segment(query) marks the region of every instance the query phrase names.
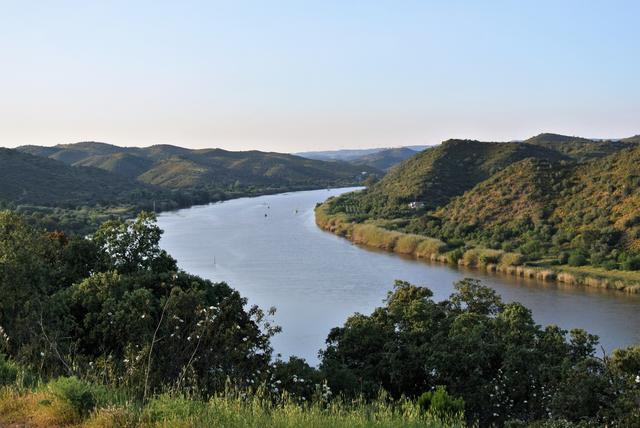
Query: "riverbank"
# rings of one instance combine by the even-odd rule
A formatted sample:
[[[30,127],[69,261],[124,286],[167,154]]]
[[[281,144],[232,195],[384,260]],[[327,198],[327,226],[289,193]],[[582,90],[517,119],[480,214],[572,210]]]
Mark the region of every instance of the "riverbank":
[[[330,203],[324,202],[315,208],[315,221],[320,228],[350,240],[354,243],[424,260],[461,266],[546,282],[556,282],[571,285],[613,290],[634,294],[640,294],[640,272],[612,271],[591,267],[574,267],[527,263],[521,254],[483,248],[455,249],[449,250],[444,242],[434,238],[388,230],[372,222],[355,223],[345,213],[330,213]]]

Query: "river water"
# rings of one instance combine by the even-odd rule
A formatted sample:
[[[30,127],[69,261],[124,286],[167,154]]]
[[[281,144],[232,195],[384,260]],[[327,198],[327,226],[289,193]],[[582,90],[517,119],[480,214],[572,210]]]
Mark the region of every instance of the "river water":
[[[465,277],[478,278],[496,290],[505,301],[519,301],[532,310],[535,320],[542,325],[555,324],[567,329],[579,327],[599,336],[604,349],[608,352],[617,347],[640,343],[640,297],[617,292],[551,284],[429,263],[357,246],[342,238],[321,230],[315,225],[313,209],[316,203],[352,189],[324,189],[239,199],[159,214],[158,223],[164,231],[161,246],[177,259],[182,269],[214,281],[224,281],[248,298],[250,304],[257,304],[264,309],[274,306],[278,309],[274,321],[284,329],[272,342],[276,352],[286,358],[290,355],[301,356],[314,365],[318,362],[317,354],[331,328],[342,325],[348,316],[356,312],[368,314],[383,301],[397,278],[430,288],[438,301],[452,294],[454,282]]]

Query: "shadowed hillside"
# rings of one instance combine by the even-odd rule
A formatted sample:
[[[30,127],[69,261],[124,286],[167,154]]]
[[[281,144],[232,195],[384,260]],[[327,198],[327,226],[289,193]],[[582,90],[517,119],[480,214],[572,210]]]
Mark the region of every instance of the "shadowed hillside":
[[[17,204],[34,204],[48,206],[68,206],[101,204],[110,205],[148,198],[161,193],[159,189],[139,183],[124,177],[97,168],[85,167],[71,167],[61,162],[51,159],[43,158],[9,149],[0,149],[0,199]]]

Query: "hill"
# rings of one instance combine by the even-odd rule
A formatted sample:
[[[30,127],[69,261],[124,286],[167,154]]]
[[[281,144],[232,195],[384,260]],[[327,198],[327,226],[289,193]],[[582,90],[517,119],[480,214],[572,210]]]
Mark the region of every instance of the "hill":
[[[340,222],[368,223],[395,231],[435,238],[450,251],[460,251],[444,258],[448,260],[468,253],[472,248],[487,248],[494,252],[490,258],[498,260],[495,251],[517,253],[530,263],[554,264],[578,266],[587,265],[603,269],[640,270],[640,147],[633,138],[619,141],[598,141],[545,134],[520,143],[483,143],[475,141],[451,140],[432,150],[418,154],[391,171],[379,182],[364,192],[346,195],[328,203],[326,213],[330,216],[340,215]],[[416,202],[412,208],[408,202]]]
[[[578,137],[573,137],[549,133],[545,133],[536,136],[524,141],[526,143],[543,147],[555,150],[568,156],[577,161],[581,162],[610,155],[621,150],[640,144],[640,139],[636,139],[632,138],[619,140],[596,140]]]
[[[497,143],[466,140],[449,140],[432,149],[421,152],[390,171],[383,179],[369,190],[363,199],[365,210],[376,216],[392,217],[404,209],[409,202],[417,201],[429,208],[434,208],[445,204],[452,198],[461,194],[497,172],[518,161],[528,158],[535,158],[556,161],[570,161],[567,156],[547,148],[524,143]]]
[[[549,162],[528,159],[515,164],[476,186],[465,194],[433,212],[430,216],[414,223],[414,231],[449,240],[460,239],[495,248],[521,252],[531,257],[558,256],[564,252],[577,254],[593,265],[613,266],[625,262],[630,254],[640,254],[640,147],[624,150],[604,158],[580,164],[560,166]]]
[[[255,188],[288,189],[346,185],[357,183],[363,176],[362,172],[379,174],[379,169],[363,166],[355,166],[345,162],[327,162],[309,159],[287,154],[254,151],[236,152],[219,149],[208,149],[194,150],[168,145],[158,145],[144,148],[128,147],[120,147],[103,143],[84,142],[50,147],[26,146],[17,149],[24,152],[62,161],[72,166],[92,166],[126,177],[135,179],[140,182],[175,190],[203,190],[213,194],[230,188],[239,189]]]
[[[158,189],[97,168],[87,167],[72,167],[53,159],[44,158],[13,150],[0,148],[0,200],[17,204],[31,204],[41,206],[61,206],[66,207],[82,205],[112,205],[153,198],[162,195],[162,192]]]
[[[407,148],[402,147],[400,148],[395,148],[387,149],[371,154],[361,156],[350,161],[355,165],[366,165],[381,170],[387,171],[394,166],[415,155],[417,151]]]
[[[332,161],[334,160],[338,160],[355,163],[361,163],[360,160],[365,157],[389,150],[407,149],[412,151],[407,153],[413,154],[431,147],[426,145],[414,145],[412,146],[405,146],[397,148],[382,148],[360,149],[345,149],[329,151],[314,151],[294,153],[296,155],[311,159]]]

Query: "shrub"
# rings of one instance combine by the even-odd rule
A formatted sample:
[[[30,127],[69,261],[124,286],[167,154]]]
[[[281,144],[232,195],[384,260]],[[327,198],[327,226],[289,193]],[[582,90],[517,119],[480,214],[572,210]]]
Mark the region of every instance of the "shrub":
[[[570,266],[583,266],[587,264],[587,260],[585,256],[581,253],[577,252],[574,252],[569,256],[567,261]]]
[[[474,249],[472,249],[465,252],[464,253],[462,257],[462,263],[466,266],[471,266],[469,267],[477,266],[478,264],[478,258],[479,254],[478,250]]]
[[[433,391],[429,391],[422,394],[418,399],[418,403],[421,409],[424,411],[440,417],[449,417],[463,414],[464,410],[464,400],[461,398],[457,398],[450,395],[449,394],[444,386],[440,385]]]
[[[411,234],[407,234],[400,237],[397,241],[395,247],[395,252],[402,254],[412,254],[416,253],[416,249],[422,242],[424,238],[420,236]]]
[[[49,384],[49,389],[55,397],[67,403],[80,415],[87,415],[95,408],[99,400],[99,397],[105,394],[104,389],[98,386],[90,384],[73,376],[71,377],[61,377],[50,383]]]
[[[459,260],[463,258],[464,252],[462,248],[457,248],[453,250],[446,253],[446,257],[448,262],[452,264],[456,264]]]
[[[568,263],[569,257],[569,253],[565,252],[561,252],[558,256],[558,264],[563,265]]]
[[[640,270],[640,256],[637,256],[633,257],[629,257],[621,263],[622,270],[630,270],[634,271],[636,270]]]
[[[446,251],[446,244],[439,240],[434,238],[425,238],[416,246],[416,255],[419,257],[426,258],[434,254],[439,254]]]
[[[500,250],[486,249],[481,249],[478,256],[478,261],[480,265],[486,265],[490,263],[498,263],[502,256],[504,252]]]
[[[500,262],[505,265],[507,265],[518,266],[523,264],[525,260],[524,256],[520,253],[508,252],[509,253],[504,253],[500,259]]]
[[[15,383],[18,377],[19,371],[17,365],[11,362],[7,361],[5,356],[2,354],[0,354],[0,386],[10,385]]]

